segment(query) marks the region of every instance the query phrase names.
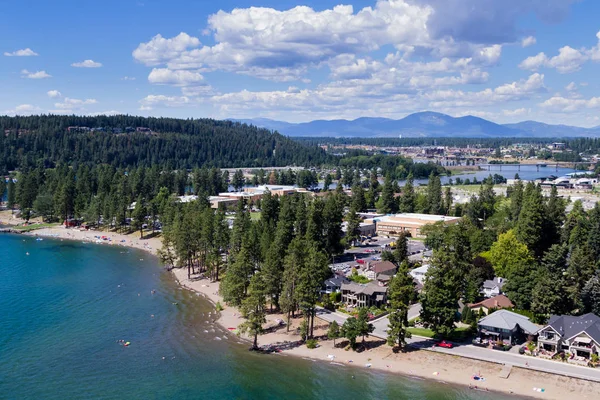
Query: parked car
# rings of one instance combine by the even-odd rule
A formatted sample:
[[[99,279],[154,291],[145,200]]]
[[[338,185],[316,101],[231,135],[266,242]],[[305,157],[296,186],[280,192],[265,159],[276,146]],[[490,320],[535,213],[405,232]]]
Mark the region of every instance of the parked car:
[[[444,340],[443,340],[439,342],[435,344],[434,343],[434,347],[441,347],[450,349],[453,348],[453,344]]]

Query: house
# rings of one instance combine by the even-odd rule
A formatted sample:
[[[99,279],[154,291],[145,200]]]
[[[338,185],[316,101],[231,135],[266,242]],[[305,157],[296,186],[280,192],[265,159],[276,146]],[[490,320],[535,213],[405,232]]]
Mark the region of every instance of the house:
[[[328,294],[338,292],[340,292],[342,284],[346,283],[346,284],[350,282],[350,280],[344,277],[339,275],[335,275],[335,276],[324,281],[324,285],[323,283],[324,288],[321,293],[326,293]]]
[[[342,300],[346,305],[358,307],[369,307],[374,306],[378,307],[385,304],[387,300],[387,287],[380,286],[378,283],[372,282],[365,284],[360,284],[352,282],[347,283],[343,283],[341,287],[342,296]]]
[[[502,288],[506,281],[504,278],[499,277],[495,277],[491,280],[487,280],[483,282],[481,293],[484,297],[489,298],[502,294]]]
[[[429,264],[425,264],[420,267],[414,269],[409,272],[409,273],[413,278],[415,280],[421,285],[423,285],[425,281],[425,277],[427,273],[430,266]]]
[[[362,275],[371,280],[375,280],[378,275],[385,272],[390,272],[392,275],[395,274],[397,268],[392,262],[388,261],[381,261],[377,262],[367,262],[367,266],[359,271],[359,274]]]
[[[488,316],[490,309],[494,309],[513,308],[514,304],[510,300],[509,298],[504,295],[498,295],[477,303],[469,304],[469,308],[474,312],[478,312],[483,311]]]
[[[538,331],[538,348],[555,353],[563,351],[567,351],[578,357],[589,359],[593,353],[599,355],[600,347],[600,317],[591,313],[580,316],[562,316],[552,315],[547,325]]]
[[[540,328],[531,322],[528,317],[506,310],[498,310],[479,320],[477,325],[480,338],[485,339],[499,340],[510,343],[514,343],[521,342],[525,339],[527,335],[535,335]]]

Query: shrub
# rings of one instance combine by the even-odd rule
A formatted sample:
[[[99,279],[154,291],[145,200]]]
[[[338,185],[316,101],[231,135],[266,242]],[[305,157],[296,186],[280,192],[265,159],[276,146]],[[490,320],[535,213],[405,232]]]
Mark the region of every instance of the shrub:
[[[306,341],[306,344],[307,348],[312,349],[314,349],[318,347],[318,341],[315,339],[310,339]]]
[[[216,311],[218,311],[219,312],[224,310],[224,308],[219,301],[218,303],[217,301],[216,306]]]

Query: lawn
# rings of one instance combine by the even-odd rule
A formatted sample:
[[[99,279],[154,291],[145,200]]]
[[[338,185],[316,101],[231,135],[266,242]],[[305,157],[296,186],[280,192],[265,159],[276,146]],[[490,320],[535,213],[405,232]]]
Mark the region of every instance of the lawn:
[[[470,327],[457,327],[448,338],[452,340],[459,341],[466,339],[469,334]],[[409,327],[407,330],[414,335],[431,338],[435,338],[436,337],[435,333],[431,330],[427,328],[423,328]]]
[[[57,227],[62,225],[59,223],[43,223],[41,224],[35,224],[24,226],[11,226],[10,228],[16,231],[28,232],[31,231],[39,229],[48,228],[52,228]]]
[[[431,329],[423,328],[410,327],[406,329],[413,335],[421,336],[424,337],[433,338],[435,334],[430,330]]]

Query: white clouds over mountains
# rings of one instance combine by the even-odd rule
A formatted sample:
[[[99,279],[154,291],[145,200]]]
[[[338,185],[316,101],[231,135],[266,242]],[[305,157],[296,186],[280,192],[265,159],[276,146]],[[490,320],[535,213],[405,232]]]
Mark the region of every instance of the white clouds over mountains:
[[[147,80],[153,84],[180,87],[182,96],[151,94],[140,101],[140,109],[215,104],[221,116],[265,116],[302,119],[355,117],[362,115],[396,116],[423,109],[451,110],[458,114],[472,111],[482,115],[500,115],[511,117],[530,114],[531,109],[517,103],[542,97],[547,91],[543,74],[535,72],[545,67],[564,73],[575,71],[588,60],[600,60],[600,52],[596,48],[577,50],[565,45],[554,58],[542,52],[523,61],[519,66],[531,73],[485,88],[471,88],[492,82],[494,68],[499,66],[505,46],[528,48],[537,44],[536,36],[525,36],[518,24],[522,16],[534,14],[543,22],[557,22],[564,18],[574,0],[392,0],[376,0],[372,6],[359,9],[349,5],[339,5],[330,9],[316,10],[302,5],[285,10],[262,7],[237,8],[230,11],[220,11],[208,17],[208,24],[203,34],[211,37],[205,43],[184,31],[170,38],[159,34],[138,45],[132,54],[136,61],[151,68]],[[214,72],[235,73],[270,81],[269,90],[241,90],[236,92],[220,93],[209,85]]]

